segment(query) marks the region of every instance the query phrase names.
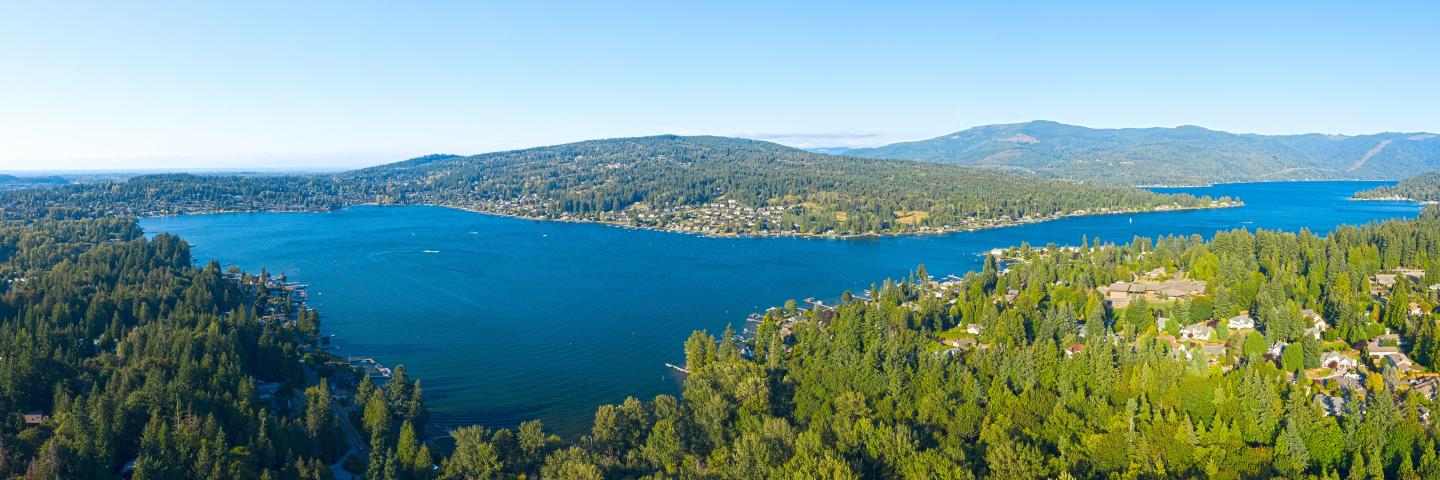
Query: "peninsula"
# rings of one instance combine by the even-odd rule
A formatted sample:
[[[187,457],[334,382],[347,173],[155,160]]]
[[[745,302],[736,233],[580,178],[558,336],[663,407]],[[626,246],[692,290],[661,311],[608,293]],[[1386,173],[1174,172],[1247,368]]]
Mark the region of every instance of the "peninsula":
[[[666,136],[598,140],[467,157],[436,155],[331,175],[283,176],[210,176],[179,174],[142,176],[123,181],[15,191],[0,194],[0,216],[11,218],[89,214],[144,216],[257,211],[328,211],[351,205],[437,205],[499,215],[546,220],[588,222],[718,236],[816,236],[831,237],[939,233],[1006,226],[1073,216],[1238,206],[1239,200],[1156,193],[1132,188],[1026,177],[989,170],[902,160],[881,160],[819,154],[767,142],[721,137]]]

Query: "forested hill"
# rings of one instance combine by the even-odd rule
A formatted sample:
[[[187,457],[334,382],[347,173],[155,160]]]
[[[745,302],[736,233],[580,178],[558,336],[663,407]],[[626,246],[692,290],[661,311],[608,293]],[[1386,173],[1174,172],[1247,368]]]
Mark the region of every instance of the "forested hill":
[[[47,186],[63,185],[70,182],[62,177],[54,176],[46,176],[26,177],[3,174],[0,174],[0,190],[16,189]]]
[[[1354,198],[1361,199],[1402,199],[1420,202],[1440,202],[1440,171],[1424,173],[1413,177],[1407,178],[1391,186],[1380,187],[1356,193]]]
[[[1212,199],[1021,177],[994,171],[928,163],[824,155],[764,142],[720,137],[659,136],[591,141],[465,157],[438,155],[333,175],[284,177],[234,177],[179,175],[143,176],[123,182],[15,192],[0,196],[0,211],[11,218],[53,214],[56,206],[110,214],[143,215],[270,210],[299,211],[326,210],[354,204],[434,204],[530,218],[603,222],[640,227],[714,234],[856,234],[948,231],[1047,219],[1062,215],[1218,206]]]
[[[274,303],[264,292],[249,291],[227,278],[216,263],[194,268],[187,243],[165,233],[147,241],[133,219],[101,218],[76,220],[0,222],[0,415],[0,478],[69,479],[143,478],[148,479],[222,478],[332,479],[327,465],[345,451],[328,395],[311,390],[304,419],[292,408],[279,409],[256,389],[267,382],[276,382],[275,397],[295,398],[291,390],[307,387],[299,349],[314,342],[319,323],[311,311],[285,322],[269,321],[264,316]]]
[[[988,168],[1035,176],[1124,185],[1183,185],[1225,182],[1299,180],[1369,180],[1398,179],[1440,167],[1440,136],[1428,133],[1385,133],[1355,136],[1312,134],[1275,136],[1231,133],[1190,126],[1165,128],[1095,129],[1046,121],[982,126],[927,140],[846,151],[846,155],[917,160]]]
[[[659,136],[602,140],[466,157],[425,158],[343,174],[347,183],[388,186],[381,201],[401,203],[436,203],[540,218],[597,219],[624,224],[714,233],[829,232],[845,234],[953,229],[1082,211],[1208,206],[1210,201],[1188,197],[1169,197],[1141,191],[1029,179],[990,171],[932,164],[822,155],[766,142],[720,137]]]

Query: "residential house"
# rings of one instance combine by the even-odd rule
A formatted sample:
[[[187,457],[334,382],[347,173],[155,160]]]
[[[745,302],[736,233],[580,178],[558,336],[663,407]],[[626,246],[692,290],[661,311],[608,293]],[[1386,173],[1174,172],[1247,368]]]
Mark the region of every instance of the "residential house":
[[[966,348],[975,346],[978,342],[975,338],[964,337],[962,338],[950,339],[945,341],[944,344],[956,348]]]
[[[1400,354],[1399,342],[1399,338],[1398,334],[1388,333],[1371,340],[1366,347],[1367,353],[1372,356],[1382,357]]]
[[[1396,268],[1394,272],[1398,275],[1402,275],[1412,282],[1420,282],[1425,277],[1425,272],[1423,269],[1407,268]]]
[[[1343,372],[1358,368],[1359,364],[1358,360],[1352,357],[1345,355],[1340,352],[1331,351],[1329,352],[1323,352],[1320,357],[1320,363],[1322,367],[1328,368],[1339,372]]]
[[[1203,341],[1208,340],[1214,335],[1214,329],[1203,323],[1198,323],[1182,328],[1180,331],[1181,340],[1199,340]]]
[[[1424,311],[1418,303],[1414,302],[1410,302],[1408,306],[1408,314],[1411,316],[1418,316],[1423,315]]]
[[[1221,344],[1208,344],[1201,346],[1203,352],[1208,356],[1209,356],[1212,362],[1217,361],[1226,354],[1226,347]]]
[[[1284,350],[1288,345],[1288,343],[1284,341],[1276,341],[1267,349],[1266,354],[1269,357],[1277,359],[1283,355]]]
[[[1440,391],[1440,376],[1427,376],[1411,380],[1411,388],[1426,399],[1437,400],[1437,391]]]
[[[1006,303],[1013,303],[1016,299],[1020,293],[1019,290],[1014,289],[1010,289],[1004,294],[1003,298]]]
[[[1310,324],[1304,332],[1304,334],[1318,340],[1322,338],[1323,332],[1329,329],[1329,326],[1319,314],[1312,309],[1304,309],[1301,312],[1304,319]]]
[[[279,383],[263,383],[257,380],[255,383],[255,387],[254,391],[260,400],[272,400],[276,395],[278,393],[281,386]]]
[[[1065,349],[1065,353],[1068,358],[1073,357],[1075,355],[1082,353],[1084,349],[1084,345],[1080,343],[1073,343]]]
[[[34,411],[26,412],[23,416],[24,423],[28,425],[37,425],[47,422],[48,417],[43,410],[36,410]]]
[[[1365,390],[1363,383],[1360,381],[1359,374],[1346,374],[1335,379],[1334,384],[1334,388],[1340,391],[1347,392],[1353,395],[1364,398]]]
[[[1404,353],[1396,353],[1398,354],[1386,356],[1385,358],[1389,364],[1395,368],[1399,373],[1405,373],[1422,370]]]
[[[1140,281],[1130,282],[1118,281],[1109,285],[1100,287],[1098,290],[1105,295],[1113,308],[1126,308],[1133,299],[1143,298],[1153,302],[1161,302],[1192,297],[1203,294],[1206,286],[1205,281],[1178,279],[1161,281]]]
[[[1242,312],[1242,313],[1229,319],[1227,323],[1227,327],[1232,330],[1245,329],[1255,329],[1255,324],[1254,319],[1248,315],[1248,312]]]
[[[1347,402],[1344,397],[1334,397],[1321,394],[1316,394],[1314,397],[1315,402],[1319,404],[1327,416],[1338,416],[1345,414],[1345,406]]]
[[[980,335],[982,331],[982,326],[978,324],[972,323],[967,325],[965,331],[973,335]]]
[[[1164,331],[1169,320],[1168,318],[1163,316],[1159,316],[1156,321],[1157,325],[1157,331]]]

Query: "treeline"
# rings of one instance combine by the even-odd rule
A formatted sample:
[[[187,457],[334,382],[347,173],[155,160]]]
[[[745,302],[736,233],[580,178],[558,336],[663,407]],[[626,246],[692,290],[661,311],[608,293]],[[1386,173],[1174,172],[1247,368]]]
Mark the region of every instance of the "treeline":
[[[58,217],[88,214],[141,216],[228,211],[323,211],[356,204],[437,204],[526,217],[608,221],[646,227],[703,229],[735,233],[777,232],[861,234],[965,227],[1078,212],[1212,206],[1212,199],[1016,176],[992,171],[926,163],[822,155],[765,142],[716,137],[662,136],[592,141],[467,157],[433,156],[334,175],[259,177],[171,175],[142,176],[126,181],[11,192],[0,195],[0,214],[8,218]],[[779,209],[772,215],[735,214],[728,201],[740,207]],[[701,221],[694,218],[695,207],[722,205]]]
[[[344,445],[333,442],[339,424],[322,416],[307,419],[304,414],[270,406],[256,392],[257,382],[277,382],[279,399],[290,398],[289,391],[306,386],[299,346],[310,333],[296,323],[260,322],[256,312],[268,301],[226,279],[216,263],[194,268],[188,246],[176,236],[162,234],[146,240],[132,219],[103,218],[0,223],[0,408],[0,477],[44,479],[119,478],[123,473],[138,479],[240,478],[332,478],[325,464],[343,453]],[[322,395],[307,406],[318,415],[328,409],[329,395]]]
[[[1406,199],[1419,202],[1440,202],[1440,172],[1429,172],[1404,179],[1394,185],[1374,188],[1356,193],[1354,198],[1361,199]]]

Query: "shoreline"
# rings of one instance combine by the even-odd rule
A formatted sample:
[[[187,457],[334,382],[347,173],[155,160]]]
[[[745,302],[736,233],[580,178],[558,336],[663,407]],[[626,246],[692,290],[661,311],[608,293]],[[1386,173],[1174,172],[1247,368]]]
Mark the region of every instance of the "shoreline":
[[[1357,201],[1399,201],[1410,202],[1425,205],[1431,205],[1440,204],[1440,201],[1432,200],[1420,200],[1408,197],[1402,196],[1370,197],[1351,196],[1348,200]]]
[[[138,215],[137,218],[169,218],[193,215],[245,214],[266,213],[330,213],[357,206],[386,207],[420,206],[452,209],[472,213],[532,221],[601,225],[629,229],[693,235],[708,238],[792,238],[845,240],[850,239],[870,239],[894,237],[943,235],[1013,227],[1072,218],[1096,216],[1174,212],[1245,207],[1243,200],[1228,203],[1217,202],[1211,205],[1182,207],[1166,206],[1160,208],[1119,210],[1102,212],[1071,213],[1026,219],[1021,219],[969,227],[940,228],[921,231],[883,232],[871,232],[852,234],[783,232],[716,233],[684,228],[634,225],[598,219],[550,218],[487,210],[469,206],[431,203],[402,204],[396,203],[375,203],[371,202],[350,204],[332,209],[292,210],[222,210],[144,215]]]
[[[923,231],[891,232],[873,232],[850,234],[787,232],[715,233],[675,227],[639,226],[604,220],[543,218],[511,213],[497,212],[457,205],[437,204],[387,204],[365,203],[356,206],[426,206],[452,209],[467,212],[533,221],[604,225],[629,229],[695,235],[708,238],[796,238],[819,239],[855,239],[939,235],[1013,227],[1071,218],[1112,215],[1156,213],[1245,207],[1243,200],[1204,206],[1139,209],[1098,212],[1074,213],[1010,221],[971,227],[945,228]]]

